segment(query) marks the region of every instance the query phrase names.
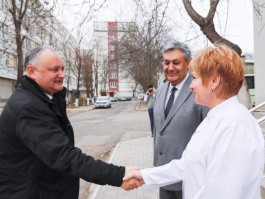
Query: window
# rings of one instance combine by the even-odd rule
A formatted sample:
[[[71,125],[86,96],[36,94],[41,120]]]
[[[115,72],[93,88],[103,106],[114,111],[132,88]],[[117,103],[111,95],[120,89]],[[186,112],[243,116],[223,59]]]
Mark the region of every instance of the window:
[[[254,89],[255,87],[254,75],[253,74],[251,75],[245,75],[245,77],[248,87],[248,89]]]
[[[26,41],[26,48],[30,50],[30,49],[34,48],[35,44],[34,41],[31,40],[27,38]]]
[[[114,41],[116,40],[116,37],[114,35],[110,35],[109,38],[109,40]]]
[[[8,36],[7,34],[9,42],[11,43],[15,42],[15,30],[14,30],[10,28],[9,28],[8,32]]]
[[[13,54],[8,53],[4,52],[6,53],[2,53],[1,59],[3,64],[7,67],[11,68],[16,69],[17,61],[17,57]]]
[[[109,69],[116,69],[117,68],[115,64],[110,64]]]
[[[27,50],[31,49],[30,45],[30,41],[27,37],[25,40],[25,45]]]
[[[114,61],[115,59],[115,55],[110,55],[110,61]]]
[[[4,24],[1,24],[0,27],[0,32],[1,36],[5,41],[8,37],[8,26]]]
[[[3,51],[0,50],[0,67],[3,63]]]
[[[255,83],[254,74],[245,74],[245,78],[248,86],[248,89],[250,96],[253,107],[255,104]]]
[[[4,63],[8,68],[10,63],[9,61],[9,58],[8,53],[4,53]]]
[[[110,82],[110,88],[117,88],[117,83],[115,82]]]
[[[115,49],[115,45],[110,45],[110,51],[114,51]]]
[[[117,79],[117,73],[110,73],[110,79]]]
[[[13,54],[10,54],[9,58],[10,60],[10,66],[15,69],[17,68],[17,56]]]

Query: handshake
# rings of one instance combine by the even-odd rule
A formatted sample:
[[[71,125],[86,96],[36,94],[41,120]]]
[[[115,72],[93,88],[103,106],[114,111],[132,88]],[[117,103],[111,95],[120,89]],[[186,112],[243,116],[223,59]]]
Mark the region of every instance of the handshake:
[[[123,182],[121,186],[124,190],[128,191],[139,187],[143,185],[144,183],[143,179],[140,172],[140,169],[136,167],[126,167],[125,170],[125,174],[123,178]]]

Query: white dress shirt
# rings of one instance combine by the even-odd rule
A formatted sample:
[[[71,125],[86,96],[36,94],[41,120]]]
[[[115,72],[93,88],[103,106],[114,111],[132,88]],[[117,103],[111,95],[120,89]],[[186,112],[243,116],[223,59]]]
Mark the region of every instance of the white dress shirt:
[[[174,102],[175,102],[178,96],[181,89],[188,78],[189,77],[189,73],[188,71],[185,77],[180,83],[175,86],[173,86],[170,84],[169,85],[167,93],[167,96],[165,102],[165,110],[170,96],[171,94],[172,88],[174,87],[178,90],[175,91],[174,98]]]
[[[191,139],[186,149],[183,153],[182,158],[178,160],[173,160],[169,163],[163,166],[141,170],[142,175],[146,185],[149,187],[160,187],[174,183],[179,181],[183,181],[183,194],[185,199],[260,199],[260,181],[263,173],[264,163],[264,141],[261,130],[255,119],[243,105],[239,103],[237,97],[235,96],[228,99],[210,110],[207,116],[204,120],[198,127]]]

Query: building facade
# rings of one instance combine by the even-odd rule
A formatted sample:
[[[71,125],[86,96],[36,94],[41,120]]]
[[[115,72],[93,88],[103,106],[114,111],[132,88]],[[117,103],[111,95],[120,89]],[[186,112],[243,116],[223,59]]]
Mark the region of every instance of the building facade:
[[[36,16],[34,19],[35,22],[31,24],[30,28],[22,25],[21,34],[24,38],[23,47],[23,55],[29,50],[35,47],[39,46],[43,46],[52,48],[57,51],[59,55],[63,58],[66,64],[65,69],[65,79],[64,86],[67,87],[68,92],[71,93],[76,87],[76,78],[73,71],[75,70],[73,66],[70,70],[70,64],[66,63],[74,63],[75,53],[71,46],[75,46],[76,40],[69,32],[57,19],[53,17],[49,18],[41,18]],[[17,79],[17,64],[18,66],[17,56],[15,34],[15,27],[10,14],[8,10],[7,5],[1,1],[0,6],[0,99],[3,103],[8,99],[13,92],[15,88],[15,84]],[[33,17],[31,12],[31,18],[26,14],[23,20],[23,24],[29,24]]]
[[[99,89],[95,88],[95,95],[98,96],[107,95],[113,97],[134,97],[134,91],[137,84],[133,78],[124,70],[120,67],[119,58],[119,40],[128,30],[134,23],[128,22],[112,22],[98,21],[94,23],[94,29],[93,38],[94,44],[93,49],[94,47],[95,70],[98,71],[98,78],[94,78],[97,83],[98,80],[98,88]]]
[[[265,28],[264,30],[265,24],[265,10],[263,5],[265,4],[265,0],[256,0],[253,2],[257,4],[255,5],[260,5],[260,7],[253,6],[254,12],[253,10],[254,28],[254,58],[255,66],[254,70],[255,78],[255,104],[258,105],[263,102],[265,101],[264,77],[265,75],[265,58],[264,53],[265,33]],[[255,9],[259,9],[259,13],[256,12]]]

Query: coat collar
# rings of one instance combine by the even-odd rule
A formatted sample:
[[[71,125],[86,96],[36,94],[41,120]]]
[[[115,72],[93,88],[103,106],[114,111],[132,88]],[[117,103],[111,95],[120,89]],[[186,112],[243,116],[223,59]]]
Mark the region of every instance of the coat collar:
[[[35,95],[37,96],[44,101],[48,102],[49,103],[53,103],[45,93],[36,82],[32,79],[25,75],[24,75],[21,80],[20,85],[19,87],[23,88],[29,91]],[[58,98],[65,99],[66,95],[66,88],[63,88],[63,90],[56,93],[55,93],[53,97]]]

